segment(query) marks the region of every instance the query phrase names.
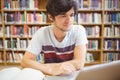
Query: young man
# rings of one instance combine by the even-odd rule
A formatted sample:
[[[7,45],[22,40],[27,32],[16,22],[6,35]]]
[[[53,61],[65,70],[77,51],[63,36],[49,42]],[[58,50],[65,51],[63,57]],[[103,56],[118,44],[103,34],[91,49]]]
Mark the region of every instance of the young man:
[[[32,39],[28,47],[22,60],[21,65],[24,67],[28,67],[36,69],[41,71],[45,74],[50,75],[62,75],[71,74],[78,70],[82,69],[84,67],[86,50],[86,46],[87,42],[86,33],[84,27],[80,25],[73,25],[74,19],[74,17],[77,13],[77,5],[75,1],[76,0],[48,0],[47,6],[46,7],[48,15],[48,17],[53,23],[53,25],[48,26],[41,28],[34,34]],[[40,63],[36,61],[36,56],[39,54],[43,54],[44,56],[44,63]]]

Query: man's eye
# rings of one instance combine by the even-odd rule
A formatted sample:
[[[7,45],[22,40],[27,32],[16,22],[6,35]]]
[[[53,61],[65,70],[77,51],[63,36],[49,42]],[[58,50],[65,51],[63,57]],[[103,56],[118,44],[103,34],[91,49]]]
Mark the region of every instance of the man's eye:
[[[61,15],[61,17],[67,17],[65,15]]]
[[[74,14],[71,14],[73,15],[69,15],[72,17],[74,17]]]

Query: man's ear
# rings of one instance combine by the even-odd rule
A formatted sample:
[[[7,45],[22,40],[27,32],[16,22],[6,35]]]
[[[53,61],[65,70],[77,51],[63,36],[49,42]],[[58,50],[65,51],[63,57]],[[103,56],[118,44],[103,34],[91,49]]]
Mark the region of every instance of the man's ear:
[[[47,14],[49,19],[51,20],[49,21],[53,21],[53,16],[51,14]]]

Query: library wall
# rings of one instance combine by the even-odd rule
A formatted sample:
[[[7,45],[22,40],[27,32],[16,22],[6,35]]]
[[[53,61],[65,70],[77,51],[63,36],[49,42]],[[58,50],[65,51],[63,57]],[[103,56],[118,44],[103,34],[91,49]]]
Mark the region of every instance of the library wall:
[[[51,24],[47,17],[45,7],[47,0],[0,0],[0,65],[20,65],[20,62],[24,54],[25,50],[29,43],[30,39],[31,39],[33,34],[40,28]],[[120,58],[120,4],[120,0],[76,0],[79,4],[78,16],[75,16],[75,24],[79,24],[84,26],[85,27],[88,40],[87,50],[86,59],[86,65],[97,64],[98,64],[115,60],[119,60]]]

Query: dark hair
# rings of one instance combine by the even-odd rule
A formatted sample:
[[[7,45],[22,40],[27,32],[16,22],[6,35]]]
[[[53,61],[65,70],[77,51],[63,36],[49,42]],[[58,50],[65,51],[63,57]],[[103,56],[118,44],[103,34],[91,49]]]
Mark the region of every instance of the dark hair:
[[[54,17],[62,13],[66,13],[68,11],[73,7],[76,15],[77,13],[78,9],[77,11],[78,7],[77,9],[77,4],[75,0],[48,0],[48,2],[46,6],[47,14],[48,12],[51,16],[52,14],[52,17]]]

